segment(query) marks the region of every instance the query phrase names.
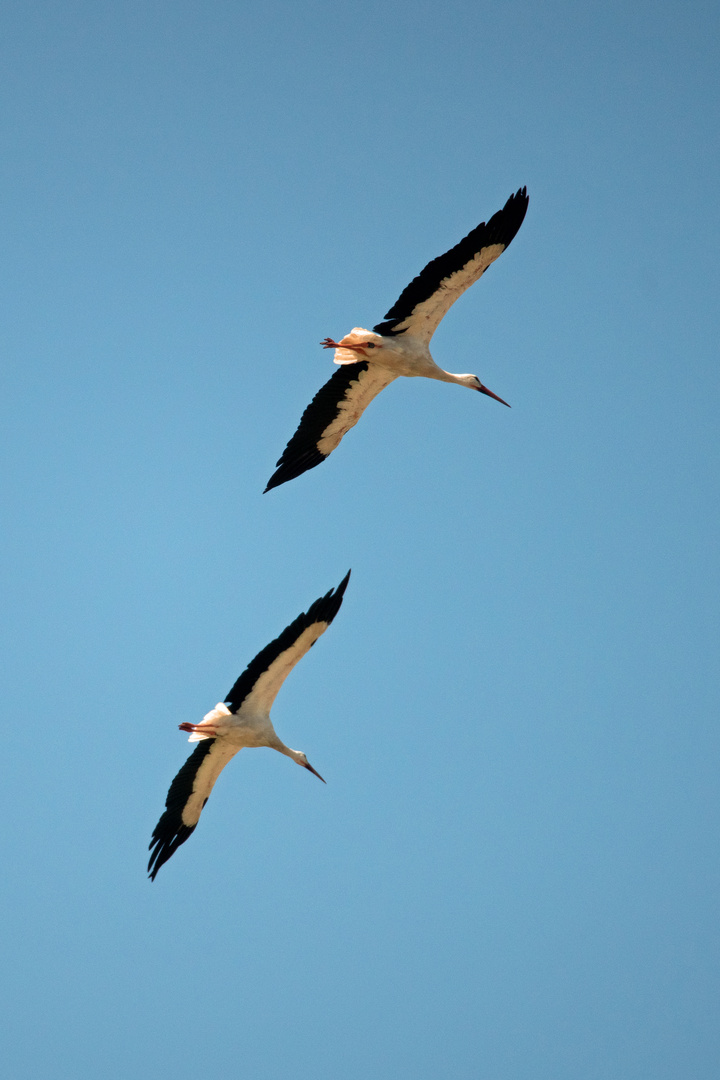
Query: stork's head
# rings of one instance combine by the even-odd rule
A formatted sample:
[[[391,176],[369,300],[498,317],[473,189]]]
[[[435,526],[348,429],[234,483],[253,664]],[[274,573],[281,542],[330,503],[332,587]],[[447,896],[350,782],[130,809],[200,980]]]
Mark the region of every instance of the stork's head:
[[[310,764],[305,754],[300,751],[293,751],[293,757],[295,761],[320,779],[321,779],[323,783],[326,783],[322,777]]]
[[[475,374],[464,374],[454,376],[458,383],[467,387],[478,391],[488,396],[509,407],[509,404],[481,383],[480,379]]]
[[[335,362],[339,364],[354,363],[362,359],[372,359],[377,355],[377,351],[386,347],[388,341],[380,335],[362,328],[356,327],[338,342],[326,337],[321,343],[324,348],[333,348],[341,351],[335,355]]]

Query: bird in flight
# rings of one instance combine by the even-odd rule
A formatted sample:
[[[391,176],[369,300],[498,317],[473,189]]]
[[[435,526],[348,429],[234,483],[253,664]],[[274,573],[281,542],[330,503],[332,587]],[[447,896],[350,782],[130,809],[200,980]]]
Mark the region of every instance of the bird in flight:
[[[166,808],[154,830],[150,844],[149,876],[153,881],[160,868],[192,834],[220,772],[240,749],[247,747],[270,747],[287,756],[325,782],[308,761],[304,753],[286,746],[277,736],[270,718],[270,711],[278,691],[292,669],[330,625],[340,609],[350,575],[350,570],[338,587],[317,600],[254,658],[237,680],[225,699],[206,715],[199,724],[181,723],[179,729],[190,733],[188,742],[200,742],[172,781],[166,801]]]
[[[356,327],[338,342],[328,337],[320,344],[335,349],[334,362],[341,367],[318,392],[303,414],[298,428],[277,463],[277,468],[267,485],[266,492],[319,465],[336,448],[347,431],[356,424],[365,409],[375,396],[399,376],[422,376],[456,384],[478,391],[506,405],[503,399],[485,387],[476,375],[447,373],[434,362],[429,350],[429,342],[441,320],[458,297],[484,273],[512,241],[524,220],[528,204],[527,190],[524,186],[508,199],[504,207],[492,216],[487,223],[481,223],[453,248],[430,262],[404,290],[383,321],[371,331]]]

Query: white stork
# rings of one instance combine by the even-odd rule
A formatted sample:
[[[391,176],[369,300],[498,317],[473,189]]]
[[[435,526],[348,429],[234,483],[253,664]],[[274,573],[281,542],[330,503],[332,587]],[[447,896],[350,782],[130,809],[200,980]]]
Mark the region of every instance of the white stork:
[[[321,343],[323,347],[336,349],[334,362],[342,366],[318,392],[303,414],[298,428],[285,449],[265,490],[270,490],[319,465],[336,448],[347,431],[356,424],[365,409],[376,395],[399,376],[422,376],[469,387],[508,405],[472,374],[453,374],[440,368],[429,353],[429,342],[441,320],[458,297],[484,273],[512,241],[522,224],[528,205],[527,191],[524,187],[510,197],[503,208],[473,230],[452,249],[430,262],[407,287],[373,332],[357,327],[338,342],[328,338]]]
[[[277,736],[270,718],[270,710],[278,692],[289,673],[332,622],[340,608],[350,575],[349,571],[338,587],[317,600],[254,658],[237,680],[224,701],[207,714],[199,724],[181,723],[179,729],[190,733],[188,742],[200,742],[173,780],[166,801],[166,808],[152,834],[148,867],[150,877],[153,881],[160,868],[192,834],[220,772],[239,750],[245,747],[270,747],[284,754],[325,782],[318,772],[310,765],[304,753],[286,746]]]

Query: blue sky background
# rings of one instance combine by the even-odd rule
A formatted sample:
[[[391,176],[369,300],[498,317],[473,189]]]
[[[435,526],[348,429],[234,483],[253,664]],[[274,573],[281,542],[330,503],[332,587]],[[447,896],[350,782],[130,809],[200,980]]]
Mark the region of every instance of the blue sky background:
[[[471,1080],[669,1080],[716,1077],[718,1054],[718,196],[718,6],[708,3],[420,3],[26,2],[7,1],[2,11],[0,167],[2,422],[4,732],[0,1021],[7,1072],[16,1080],[189,1078]],[[265,496],[260,494],[304,407],[334,368],[318,341],[379,320],[415,273],[493,213],[523,183],[531,193],[528,217],[508,253],[454,306],[432,343],[441,367],[475,372],[514,408],[426,379],[393,383],[324,466]],[[354,573],[338,620],[283,687],[273,714],[280,737],[306,752],[328,787],[269,750],[242,753],[221,777],[196,832],[150,885],[144,876],[148,842],[172,778],[190,749],[176,724],[196,721],[224,695],[252,655],[351,568]]]

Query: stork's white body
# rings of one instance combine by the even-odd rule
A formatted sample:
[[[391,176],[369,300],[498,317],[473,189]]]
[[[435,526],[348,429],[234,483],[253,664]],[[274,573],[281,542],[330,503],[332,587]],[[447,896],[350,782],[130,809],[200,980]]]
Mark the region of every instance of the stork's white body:
[[[444,370],[433,359],[426,341],[420,337],[409,333],[401,337],[388,337],[357,327],[342,339],[335,351],[334,362],[340,366],[357,362],[357,351],[362,349],[362,353],[372,366],[383,368],[395,377],[424,377],[468,386],[470,379],[474,385],[479,381],[474,374],[454,374]]]
[[[190,730],[189,743],[212,739],[214,743],[212,750],[198,770],[195,785],[181,813],[182,824],[188,827],[194,827],[212,788],[222,770],[241,749],[266,747],[274,749],[290,757],[299,764],[303,764],[305,755],[285,745],[278,737],[269,715],[269,710],[243,703],[238,714],[231,713],[224,703],[218,703],[215,708],[205,715],[201,723],[197,725],[183,725],[183,730]]]
[[[221,739],[224,744],[237,750],[248,747],[258,747],[265,746],[275,748],[283,746],[274,729],[268,711],[260,711],[242,706],[239,713],[233,715],[224,703],[218,703],[215,708],[205,715],[201,723],[195,726],[193,733],[188,737],[188,742],[196,742],[209,738]]]

